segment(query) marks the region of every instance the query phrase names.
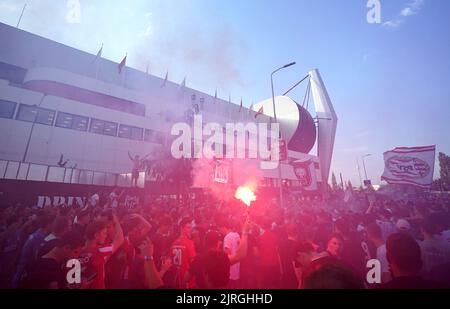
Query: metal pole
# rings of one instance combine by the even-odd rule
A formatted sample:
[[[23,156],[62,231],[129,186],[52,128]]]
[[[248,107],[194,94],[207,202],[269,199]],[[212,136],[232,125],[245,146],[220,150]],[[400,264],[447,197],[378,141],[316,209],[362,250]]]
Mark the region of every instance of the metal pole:
[[[357,165],[359,177],[361,187],[363,187],[363,184],[361,174],[359,162],[358,157],[357,160]]]
[[[284,204],[283,197],[282,178],[281,166],[281,162],[279,162],[278,168],[279,188],[280,205],[282,208]],[[274,119],[276,123],[277,121],[276,109],[275,104],[274,87],[273,80],[273,74],[279,70],[281,69],[281,68],[271,73],[271,80],[272,100],[273,105]],[[280,139],[281,137],[281,131],[278,138]]]
[[[367,178],[367,174],[365,165],[365,161],[364,158],[366,157],[362,157],[363,167],[365,175],[365,180],[367,180],[368,176]]]
[[[363,166],[365,174],[365,179],[368,180],[368,178],[365,165],[365,161],[364,159],[372,154],[368,154],[362,157]]]
[[[37,115],[38,117],[39,110],[37,110],[36,113],[35,117],[34,117],[32,125],[29,136],[28,137],[27,143],[24,154],[22,160],[22,162],[26,163],[26,158],[28,153],[29,147],[34,129],[36,121]],[[47,95],[48,94],[44,94],[39,103],[37,106],[40,107],[40,106],[44,100]]]
[[[286,68],[290,66],[295,65],[295,61],[291,63],[287,64],[277,69],[271,73],[271,82],[272,98],[273,108],[274,118],[275,122],[277,122],[277,118],[275,102],[274,86],[273,79],[273,75],[277,72],[284,68]],[[279,187],[280,205],[282,208],[284,204],[283,197],[283,186],[281,166],[281,161],[279,161],[278,169]],[[281,138],[281,131],[280,129],[279,136],[279,141]]]
[[[19,19],[17,24],[16,28],[19,28],[20,23],[22,19],[24,12],[26,8],[27,4],[25,3],[23,8]]]

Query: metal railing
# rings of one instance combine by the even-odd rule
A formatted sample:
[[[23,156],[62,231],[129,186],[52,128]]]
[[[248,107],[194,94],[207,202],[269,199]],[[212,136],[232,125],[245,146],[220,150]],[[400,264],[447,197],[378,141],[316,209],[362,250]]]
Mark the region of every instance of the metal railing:
[[[63,167],[40,164],[19,162],[18,161],[0,160],[0,179],[37,181],[74,184],[80,184],[106,186],[128,187],[132,187],[131,173],[112,173],[72,168]],[[138,188],[143,188],[144,186],[145,173],[141,173],[137,183]]]

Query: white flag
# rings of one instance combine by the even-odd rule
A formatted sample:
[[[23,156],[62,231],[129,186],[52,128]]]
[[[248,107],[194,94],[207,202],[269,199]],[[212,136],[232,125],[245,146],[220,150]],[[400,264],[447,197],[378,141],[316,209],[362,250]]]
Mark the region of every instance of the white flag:
[[[419,147],[398,147],[384,153],[385,169],[381,179],[384,180],[390,184],[405,184],[414,185],[426,188],[431,186],[433,179],[435,156],[435,145],[431,146]]]

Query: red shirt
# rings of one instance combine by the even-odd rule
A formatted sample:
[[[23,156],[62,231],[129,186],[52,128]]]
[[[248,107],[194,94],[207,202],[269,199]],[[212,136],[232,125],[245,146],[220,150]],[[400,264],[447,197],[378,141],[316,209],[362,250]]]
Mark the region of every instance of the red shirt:
[[[112,255],[112,246],[108,246],[104,247],[99,247],[92,251],[84,251],[81,256],[80,261],[81,263],[82,275],[85,280],[90,278],[91,276],[95,274],[95,278],[90,286],[90,289],[105,289],[105,266],[107,258]]]
[[[191,261],[196,255],[194,243],[193,241],[185,237],[181,236],[180,238],[176,239],[173,243],[171,247],[172,261],[173,265],[176,267],[179,274],[178,280],[180,283],[183,281],[184,277],[188,270]]]

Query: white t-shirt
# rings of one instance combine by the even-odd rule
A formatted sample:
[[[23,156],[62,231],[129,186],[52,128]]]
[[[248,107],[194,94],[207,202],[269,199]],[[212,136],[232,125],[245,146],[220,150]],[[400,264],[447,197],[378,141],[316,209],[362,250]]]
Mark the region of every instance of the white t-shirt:
[[[223,246],[225,251],[231,255],[235,255],[239,247],[240,243],[240,237],[238,233],[234,232],[230,232],[225,236]],[[230,280],[239,280],[240,276],[240,262],[239,262],[237,263],[236,263],[230,267]]]

